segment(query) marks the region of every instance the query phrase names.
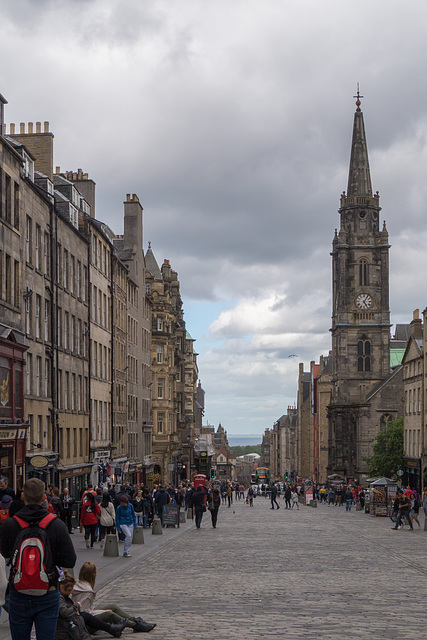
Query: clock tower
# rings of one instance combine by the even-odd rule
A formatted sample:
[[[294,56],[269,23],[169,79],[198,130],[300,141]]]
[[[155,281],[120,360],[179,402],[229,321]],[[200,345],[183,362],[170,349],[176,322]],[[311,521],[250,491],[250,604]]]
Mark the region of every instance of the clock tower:
[[[365,466],[363,460],[373,436],[369,424],[368,398],[373,389],[390,374],[389,254],[389,239],[385,223],[381,226],[380,219],[379,193],[372,192],[367,146],[359,92],[357,91],[347,193],[343,192],[340,201],[340,229],[335,231],[332,248],[332,392],[331,403],[328,408],[329,422],[329,457],[328,470],[350,476],[362,473]]]

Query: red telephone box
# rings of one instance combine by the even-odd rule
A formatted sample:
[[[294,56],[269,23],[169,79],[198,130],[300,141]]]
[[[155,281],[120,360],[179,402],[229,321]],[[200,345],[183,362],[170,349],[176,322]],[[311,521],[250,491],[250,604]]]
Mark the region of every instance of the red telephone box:
[[[199,485],[206,487],[206,475],[202,474],[196,474],[194,477],[194,486],[196,490]]]

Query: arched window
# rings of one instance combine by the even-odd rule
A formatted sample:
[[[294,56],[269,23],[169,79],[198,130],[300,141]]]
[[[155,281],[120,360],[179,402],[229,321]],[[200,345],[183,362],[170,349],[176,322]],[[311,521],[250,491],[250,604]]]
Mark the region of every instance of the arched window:
[[[359,262],[359,285],[364,286],[368,285],[369,284],[368,279],[368,264],[367,260],[363,258]]]
[[[371,371],[371,342],[367,339],[363,338],[358,341],[357,347],[358,357],[358,371],[363,372],[363,371],[367,372]]]

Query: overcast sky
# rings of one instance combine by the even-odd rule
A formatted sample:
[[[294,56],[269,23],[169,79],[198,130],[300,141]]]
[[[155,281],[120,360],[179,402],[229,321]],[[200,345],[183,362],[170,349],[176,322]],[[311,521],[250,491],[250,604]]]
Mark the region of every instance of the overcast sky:
[[[205,420],[217,426],[220,421],[230,434],[261,434],[295,402],[298,362],[308,363],[330,350],[331,282],[331,244],[335,227],[339,227],[339,195],[346,189],[356,87],[360,82],[373,188],[378,191],[391,242],[391,322],[410,322],[413,309],[427,306],[425,267],[427,243],[427,84],[425,80],[427,37],[427,3],[423,0],[357,0],[154,0],[0,0],[0,91],[7,100],[5,122],[48,121],[55,136],[54,163],[64,170],[84,169],[97,184],[96,216],[121,234],[125,193],[137,193],[144,207],[144,244],[150,243],[160,266],[166,257],[179,275],[187,324],[199,353],[199,376],[206,391]]]

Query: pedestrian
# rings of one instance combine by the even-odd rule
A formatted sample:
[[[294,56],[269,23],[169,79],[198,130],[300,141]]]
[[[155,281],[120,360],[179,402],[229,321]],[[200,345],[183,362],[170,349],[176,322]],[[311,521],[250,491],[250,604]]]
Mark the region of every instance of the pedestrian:
[[[365,500],[365,491],[362,489],[361,489],[358,495],[358,497],[361,507],[362,510],[364,510]]]
[[[86,544],[86,548],[93,548],[96,537],[96,531],[101,513],[100,507],[96,501],[94,493],[90,492],[86,494],[86,500],[83,504],[80,519],[80,523],[81,527],[84,527],[84,536]]]
[[[229,508],[231,507],[232,499],[232,489],[230,484],[227,485],[226,494],[228,502],[228,506]]]
[[[105,536],[113,532],[115,524],[115,509],[113,504],[108,493],[104,491],[102,500],[99,506],[100,508],[99,533],[99,540],[101,550],[104,546],[104,542]]]
[[[170,502],[170,495],[162,485],[156,492],[154,497],[154,501],[156,506],[156,510],[163,526],[163,512],[164,506]]]
[[[274,509],[274,504],[276,504],[277,509],[281,508],[277,502],[277,486],[272,483],[271,486],[271,492],[270,496],[271,504],[271,509],[275,510]]]
[[[120,606],[114,603],[106,602],[95,602],[96,595],[95,588],[97,569],[95,563],[87,561],[80,568],[78,580],[75,584],[71,594],[72,601],[80,604],[82,614],[86,612],[107,623],[120,624],[120,621],[125,621],[124,627],[131,628],[135,632],[148,632],[156,627],[156,623],[148,623],[140,617],[123,610]]]
[[[4,495],[10,495],[12,498],[13,501],[16,498],[15,493],[8,485],[8,479],[5,477],[0,477],[0,502]]]
[[[38,640],[54,640],[57,623],[59,608],[58,574],[55,567],[74,567],[76,560],[76,554],[65,524],[60,519],[50,516],[42,506],[45,499],[45,484],[37,478],[31,478],[25,482],[23,489],[25,506],[13,517],[7,520],[2,524],[2,534],[0,544],[1,555],[9,562],[15,554],[15,545],[26,530],[25,522],[31,527],[31,531],[35,537],[40,529],[37,525],[46,518],[51,518],[44,531],[47,539],[46,543],[49,547],[52,564],[49,568],[48,589],[43,595],[35,596],[26,595],[17,590],[12,579],[9,585],[9,622],[12,640],[30,640],[32,627],[34,623]],[[14,568],[12,562],[11,573]]]
[[[194,509],[195,515],[195,520],[196,528],[200,530],[203,514],[206,510],[205,498],[207,493],[206,488],[199,484],[196,491],[192,497],[192,505]]]
[[[293,509],[295,505],[297,508],[297,510],[299,510],[299,506],[298,493],[297,495],[296,491],[292,491],[291,495],[292,499],[292,509]]]
[[[352,492],[350,487],[347,487],[344,496],[346,504],[346,511],[351,511],[351,507],[353,502],[353,492]]]
[[[91,494],[94,496],[96,495],[96,491],[93,489],[93,485],[92,483],[88,483],[85,491],[83,492],[82,497],[82,503],[86,502],[86,499],[87,501],[89,495]]]
[[[10,503],[9,510],[9,516],[11,517],[14,515],[21,509],[25,506],[25,504],[23,496],[23,492],[22,489],[19,493],[19,498],[18,496]]]
[[[154,518],[154,507],[153,500],[148,490],[149,489],[144,488],[143,493],[143,524],[144,528],[151,526]]]
[[[137,526],[142,526],[143,524],[144,512],[143,514],[144,508],[142,494],[141,490],[138,490],[135,495],[132,501],[132,504],[134,508],[137,521]]]
[[[133,534],[133,530],[136,525],[136,518],[134,509],[132,504],[130,504],[126,495],[122,495],[120,499],[120,504],[117,508],[116,513],[116,525],[118,534],[121,531],[124,535],[124,548],[123,557],[131,557],[130,551]]]
[[[52,487],[52,496],[49,502],[48,507],[48,512],[53,513],[62,519],[62,504],[61,500],[59,496],[59,487]]]
[[[251,487],[249,487],[247,494],[247,500],[249,503],[250,507],[253,507],[254,491],[254,490],[251,485]]]
[[[69,533],[73,535],[72,525],[72,521],[73,507],[75,502],[73,498],[69,495],[69,490],[66,486],[60,496],[62,507],[62,519],[66,525]]]
[[[397,490],[396,498],[397,506],[398,506],[397,517],[395,527],[391,528],[394,530],[402,529],[402,518],[405,517],[407,521],[410,526],[410,530],[413,531],[412,523],[409,515],[410,509],[410,502],[408,496],[403,494],[401,489]]]
[[[244,499],[244,492],[245,488],[243,484],[240,484],[239,487],[239,500],[242,499]]]
[[[212,528],[216,528],[219,508],[221,503],[220,495],[218,490],[216,487],[213,491],[212,495],[208,494],[209,508],[211,515]]]
[[[1,501],[0,520],[0,524],[2,524],[8,517],[9,519],[9,508],[12,502],[13,501],[11,496],[6,494],[2,497]]]
[[[413,524],[414,520],[418,525],[420,529],[420,525],[421,527],[418,517],[420,506],[419,501],[417,496],[413,491],[412,496],[411,503],[410,516],[412,524]]]
[[[285,492],[284,491],[285,508],[288,509],[288,508],[291,509],[291,503],[292,493],[291,489],[289,485],[286,485]]]
[[[335,493],[333,488],[331,486],[328,491],[328,506],[332,505],[330,504],[334,505],[335,499]]]

